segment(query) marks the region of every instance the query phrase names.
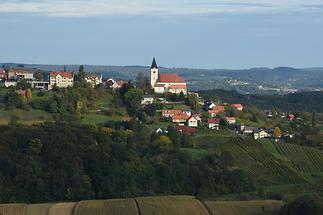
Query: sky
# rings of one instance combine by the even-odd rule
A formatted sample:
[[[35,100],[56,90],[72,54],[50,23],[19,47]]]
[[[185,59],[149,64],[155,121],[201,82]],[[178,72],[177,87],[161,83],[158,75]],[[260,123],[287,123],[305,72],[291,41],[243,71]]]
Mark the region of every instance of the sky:
[[[272,67],[287,66],[300,68],[305,67],[323,67],[323,0],[131,0],[0,0],[0,62],[32,63],[49,64],[63,64],[118,65],[138,65],[147,66],[151,64],[152,58],[156,57],[158,64],[165,67],[214,68],[227,69],[261,67]]]

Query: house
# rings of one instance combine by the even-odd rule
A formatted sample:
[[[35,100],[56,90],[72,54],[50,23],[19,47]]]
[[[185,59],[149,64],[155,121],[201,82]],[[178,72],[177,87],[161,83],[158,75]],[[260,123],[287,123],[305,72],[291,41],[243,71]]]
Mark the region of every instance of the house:
[[[223,106],[217,106],[213,107],[213,109],[209,110],[208,111],[208,112],[211,117],[215,117],[219,115],[220,114],[221,114],[225,111],[225,107]]]
[[[159,74],[158,67],[155,59],[154,57],[151,67],[150,76],[151,86],[154,90],[154,92],[160,94],[167,93],[171,93],[178,94],[182,93],[186,95],[188,93],[187,90],[187,84],[182,77],[177,74]]]
[[[162,110],[162,117],[166,118],[170,118],[174,116],[175,115],[177,115],[182,114],[182,110],[176,109],[172,109],[174,110]]]
[[[110,80],[109,78],[106,82],[106,85],[114,90],[116,90],[122,87],[124,85],[129,83],[126,81],[121,80],[117,81],[114,81],[116,80],[110,78]]]
[[[55,86],[59,88],[63,88],[72,87],[74,82],[74,74],[71,72],[50,72],[49,75],[49,89],[51,89]]]
[[[204,108],[205,110],[209,110],[213,109],[216,105],[211,101],[205,101],[204,104]]]
[[[180,114],[179,114],[172,116],[172,122],[175,123],[186,123],[187,121],[187,120],[191,117],[183,113],[182,113]]]
[[[127,81],[119,80],[120,81],[116,81],[113,85],[112,88],[115,89],[119,89],[120,88],[124,85],[125,85],[129,83]]]
[[[193,116],[192,116],[188,118],[187,123],[188,127],[198,127],[198,120]]]
[[[18,79],[33,80],[34,78],[34,73],[32,71],[28,71],[20,69],[10,69],[8,72],[8,79],[13,79],[17,80]]]
[[[219,130],[220,120],[216,118],[209,118],[207,122],[208,129],[215,130]]]
[[[175,130],[179,131],[178,132],[190,134],[192,135],[196,133],[197,131],[197,129],[196,128],[192,128],[184,125],[176,125],[175,128]]]
[[[232,104],[231,107],[232,107],[239,111],[243,111],[244,108],[243,105],[239,104]]]
[[[87,75],[86,73],[85,80],[86,82],[91,84],[92,86],[93,87],[94,87],[101,84],[102,82],[102,74],[97,74],[93,73],[93,74],[88,73]]]
[[[195,114],[193,115],[198,121],[199,122],[203,121],[202,120],[200,116],[198,115],[200,114]]]
[[[155,133],[160,134],[164,133],[163,129],[159,128],[158,128],[154,130]]]
[[[261,139],[265,138],[270,137],[270,134],[265,131],[266,130],[260,129],[256,129],[253,134],[254,139]]]
[[[232,125],[236,123],[236,119],[233,117],[226,117],[225,119],[228,124]]]
[[[182,112],[188,115],[189,116],[193,115],[192,114],[192,111],[190,110],[183,110]]]
[[[141,103],[142,105],[146,105],[154,103],[155,98],[153,97],[155,96],[149,95],[144,95],[142,100]]]
[[[246,135],[250,135],[254,133],[256,130],[257,132],[257,128],[248,126],[245,126],[242,128],[241,129],[242,134]]]
[[[273,112],[271,111],[266,111],[266,117],[269,118],[273,118]]]
[[[0,68],[0,81],[3,80],[7,79],[7,75],[6,71],[2,68]]]
[[[8,88],[9,87],[16,87],[18,82],[15,80],[2,80],[0,83],[0,85]]]
[[[31,82],[31,86],[36,89],[44,89],[48,90],[49,88],[49,81],[35,81],[35,80]]]
[[[287,116],[288,121],[293,121],[295,119],[295,115],[293,114],[288,114],[288,118]]]

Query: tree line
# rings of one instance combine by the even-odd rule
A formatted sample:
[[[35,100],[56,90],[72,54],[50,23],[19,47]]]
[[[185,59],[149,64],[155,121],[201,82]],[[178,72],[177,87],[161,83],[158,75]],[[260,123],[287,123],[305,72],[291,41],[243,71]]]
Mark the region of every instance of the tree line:
[[[228,160],[228,156],[220,156],[212,154],[200,159],[193,159],[191,155],[181,151],[179,147],[190,147],[189,137],[185,136],[170,128],[168,135],[151,133],[147,127],[135,121],[122,123],[107,123],[106,126],[94,127],[69,123],[48,123],[41,125],[28,126],[16,125],[0,126],[0,190],[0,202],[4,203],[13,202],[38,202],[71,201],[86,199],[127,198],[129,197],[149,195],[178,194],[185,194],[214,197],[215,195],[252,191],[254,187],[251,181],[241,170],[233,168]]]

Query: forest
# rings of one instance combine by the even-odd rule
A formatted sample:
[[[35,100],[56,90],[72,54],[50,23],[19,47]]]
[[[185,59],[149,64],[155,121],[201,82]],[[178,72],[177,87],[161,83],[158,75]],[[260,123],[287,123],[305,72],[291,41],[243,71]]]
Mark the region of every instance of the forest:
[[[113,126],[87,126],[76,123],[53,122],[40,125],[28,126],[13,124],[0,127],[0,202],[6,203],[11,202],[23,202],[27,203],[42,202],[72,201],[86,199],[101,199],[170,194],[189,194],[197,196],[215,196],[219,194],[235,193],[252,191],[254,187],[250,179],[240,169],[232,168],[232,157],[226,153],[219,155],[211,154],[199,159],[194,158],[178,149],[183,145],[187,144],[188,137],[170,129],[168,135],[159,135],[152,133],[143,125],[137,122],[119,123]]]

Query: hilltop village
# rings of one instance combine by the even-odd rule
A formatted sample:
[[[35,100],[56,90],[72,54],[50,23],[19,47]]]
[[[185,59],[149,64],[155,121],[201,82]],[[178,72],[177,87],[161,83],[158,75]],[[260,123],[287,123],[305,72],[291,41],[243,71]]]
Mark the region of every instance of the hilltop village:
[[[221,95],[214,91],[192,92],[190,85],[179,73],[165,73],[154,58],[152,64],[132,80],[117,79],[86,71],[86,67],[80,66],[78,72],[68,71],[43,71],[27,69],[22,66],[8,68],[4,66],[1,72],[0,103],[0,166],[0,193],[0,202],[73,202],[88,199],[129,198],[140,196],[171,195],[192,195],[205,199],[212,198],[236,200],[272,199],[291,201],[303,194],[305,189],[307,193],[322,193],[323,146],[322,141],[323,115],[319,112],[310,112],[293,103],[297,98],[293,95],[293,100],[283,103],[283,107],[294,105],[299,111],[294,111],[254,102],[258,100],[271,104],[275,97],[265,98],[220,91]],[[310,96],[301,96],[302,102],[306,105]],[[244,96],[243,100],[238,98]]]
[[[67,89],[72,88],[79,84],[80,80],[95,89],[107,88],[116,93],[121,92],[128,88],[134,88],[139,89],[143,92],[139,95],[141,108],[151,117],[153,112],[154,121],[152,124],[155,132],[160,133],[168,133],[168,126],[172,125],[177,131],[193,135],[208,130],[211,132],[231,132],[237,135],[246,136],[250,136],[255,139],[269,138],[278,141],[281,137],[293,138],[295,134],[287,130],[283,130],[279,127],[270,127],[270,122],[265,125],[258,125],[261,123],[256,123],[255,114],[242,104],[231,104],[219,101],[205,100],[197,93],[189,91],[189,86],[181,76],[177,74],[161,74],[159,70],[155,57],[150,68],[150,78],[141,73],[141,79],[134,82],[125,80],[115,80],[111,78],[107,78],[103,79],[102,74],[98,74],[85,72],[83,66],[80,67],[79,74],[68,71],[35,72],[22,67],[18,68],[0,68],[1,86],[12,90],[34,106],[38,106],[31,101],[31,95],[37,93],[55,91],[59,89]],[[266,116],[266,120],[277,119],[277,115],[280,114],[279,120],[286,123],[296,120],[294,113],[280,113],[264,110],[262,111]],[[128,114],[124,114],[120,120],[128,119]],[[130,104],[131,108],[138,109],[134,104]],[[50,108],[55,114],[56,107]],[[79,102],[73,106],[79,106],[83,102]]]

